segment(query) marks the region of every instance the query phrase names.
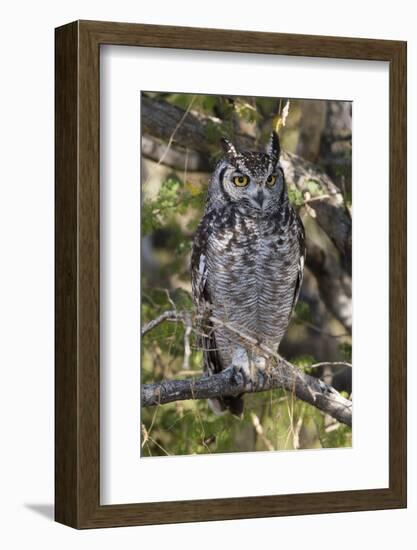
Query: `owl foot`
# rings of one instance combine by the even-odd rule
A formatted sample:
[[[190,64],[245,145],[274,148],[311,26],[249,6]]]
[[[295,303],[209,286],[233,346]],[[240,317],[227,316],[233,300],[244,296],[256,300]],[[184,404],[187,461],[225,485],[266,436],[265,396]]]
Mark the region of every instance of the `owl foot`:
[[[251,380],[250,364],[247,352],[244,348],[239,347],[234,350],[232,361],[232,367],[234,371],[237,383],[242,383],[246,386]]]
[[[252,372],[251,377],[254,388],[258,389],[262,389],[265,384],[267,379],[266,372],[266,360],[264,357],[256,356],[251,363],[252,365]]]
[[[245,386],[249,385],[254,389],[262,389],[266,381],[266,361],[264,357],[256,356],[252,358],[249,358],[248,353],[245,349],[239,347],[234,352],[232,359],[232,367],[235,372],[235,377],[238,382],[242,381]]]

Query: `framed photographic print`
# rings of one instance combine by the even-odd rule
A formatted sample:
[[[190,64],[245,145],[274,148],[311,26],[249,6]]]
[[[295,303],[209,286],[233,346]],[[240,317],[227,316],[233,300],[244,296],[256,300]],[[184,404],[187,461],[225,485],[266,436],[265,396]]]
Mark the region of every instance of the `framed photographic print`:
[[[405,42],[80,21],[56,29],[56,521],[78,528],[88,528],[396,508],[406,507],[406,48]]]

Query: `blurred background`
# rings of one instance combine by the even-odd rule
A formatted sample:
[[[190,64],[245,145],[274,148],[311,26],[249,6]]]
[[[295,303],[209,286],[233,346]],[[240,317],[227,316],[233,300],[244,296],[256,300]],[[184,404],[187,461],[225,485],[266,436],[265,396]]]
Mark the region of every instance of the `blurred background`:
[[[352,395],[352,368],[345,365],[310,367],[321,362],[352,362],[351,249],[352,189],[351,184],[352,102],[248,97],[193,95],[176,93],[144,92],[141,96],[141,131],[142,141],[141,164],[142,197],[141,220],[142,244],[141,317],[144,324],[168,309],[191,310],[190,255],[193,235],[202,216],[210,173],[220,155],[219,138],[227,136],[241,149],[262,149],[273,127],[279,132],[283,152],[281,160],[285,173],[290,199],[298,210],[306,229],[307,260],[300,298],[287,333],[280,346],[280,353],[302,369],[332,385],[347,397]],[[245,395],[245,413],[242,421],[228,415],[216,416],[209,410],[206,400],[182,401],[141,410],[141,455],[146,456],[342,447],[351,447],[351,429],[282,390]],[[187,342],[182,324],[165,322],[142,337],[141,384],[176,378],[198,377],[202,375],[202,354],[192,334],[190,342],[191,354],[184,353]]]

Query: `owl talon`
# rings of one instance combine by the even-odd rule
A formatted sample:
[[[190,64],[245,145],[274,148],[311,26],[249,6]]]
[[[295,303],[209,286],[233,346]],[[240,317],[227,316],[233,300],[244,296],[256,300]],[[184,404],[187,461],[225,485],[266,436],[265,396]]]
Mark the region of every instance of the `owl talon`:
[[[259,369],[256,374],[256,378],[255,387],[258,389],[262,389],[264,386],[266,382],[266,377],[265,372],[263,369]]]
[[[261,389],[264,387],[266,380],[266,361],[264,357],[257,356],[252,363],[252,383],[255,389]]]
[[[243,384],[241,385],[246,386],[251,383],[252,383],[252,381],[249,370],[244,367],[243,366],[238,364],[234,364],[232,367],[234,371],[234,377],[237,384]]]
[[[262,389],[267,381],[266,370],[266,360],[262,357],[256,357],[253,359],[249,359],[248,354],[243,348],[237,348],[234,352],[232,362],[232,367],[235,372],[235,379],[238,384],[242,382],[244,386],[250,386],[254,389]]]
[[[235,378],[239,380],[243,378],[243,384],[246,385],[251,381],[250,372],[250,367],[248,355],[244,348],[239,347],[234,350],[232,361],[232,367],[235,372]]]
[[[267,377],[264,370],[255,370],[254,368],[250,375],[245,378],[245,385],[249,385],[255,390],[260,390],[265,386],[267,379]]]

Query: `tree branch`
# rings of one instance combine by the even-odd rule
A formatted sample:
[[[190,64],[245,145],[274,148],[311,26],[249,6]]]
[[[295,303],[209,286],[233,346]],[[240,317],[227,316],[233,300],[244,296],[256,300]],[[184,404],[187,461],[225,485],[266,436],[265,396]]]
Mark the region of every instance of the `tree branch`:
[[[190,399],[203,399],[239,395],[243,393],[251,393],[283,388],[293,393],[299,399],[330,415],[341,423],[352,426],[352,402],[342,396],[335,390],[318,379],[300,371],[293,365],[281,358],[276,367],[270,368],[262,387],[256,387],[250,382],[245,382],[243,376],[232,367],[228,368],[217,374],[207,377],[183,380],[168,380],[157,383],[143,385],[141,392],[141,403],[143,407],[166,404],[171,402]]]
[[[248,380],[236,369],[232,366],[215,375],[183,380],[168,380],[156,383],[143,385],[141,392],[141,403],[143,407],[166,404],[175,401],[191,399],[203,399],[217,397],[234,396],[244,393],[251,393],[280,388],[293,392],[296,397],[310,404],[348,426],[352,426],[352,402],[340,395],[335,389],[318,379],[302,371],[284,359],[276,352],[263,343],[259,343],[256,338],[225,322],[212,316],[191,315],[189,311],[170,310],[165,312],[155,319],[146,324],[142,329],[142,336],[146,334],[160,324],[166,321],[182,322],[186,328],[190,328],[192,320],[209,320],[212,326],[224,325],[238,339],[244,341],[268,359],[268,365],[265,371],[263,382],[259,386]]]
[[[187,317],[186,312],[174,310],[169,310],[164,312],[156,318],[150,321],[143,326],[141,332],[142,337],[149,332],[157,326],[165,321],[186,322]]]
[[[167,144],[162,141],[148,135],[142,135],[142,153],[144,157],[179,171],[184,171],[186,167],[189,172],[209,172],[211,168],[210,159],[209,155],[200,152],[193,149],[185,148],[173,145],[167,151]],[[159,160],[163,158],[162,162]]]

